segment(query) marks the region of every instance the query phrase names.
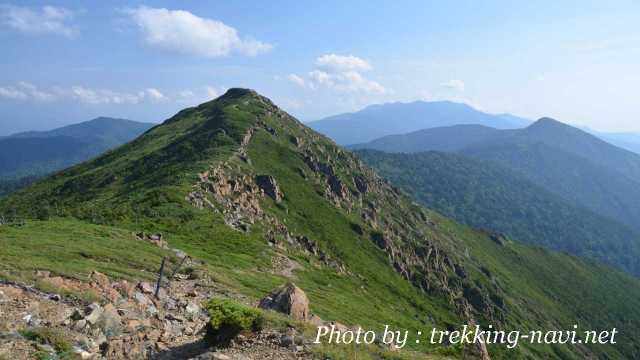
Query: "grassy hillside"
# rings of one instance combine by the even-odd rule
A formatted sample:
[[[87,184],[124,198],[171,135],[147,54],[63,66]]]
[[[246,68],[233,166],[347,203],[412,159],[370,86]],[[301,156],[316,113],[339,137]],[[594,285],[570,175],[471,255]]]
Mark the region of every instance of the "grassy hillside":
[[[526,128],[513,130],[501,130],[475,125],[464,125],[427,129],[402,135],[388,136],[353,147],[357,149],[371,149],[394,153],[404,152],[411,153],[429,151],[457,152],[464,155],[494,162],[501,166],[518,172],[519,176],[565,199],[577,207],[583,207],[616,222],[622,223],[636,232],[640,232],[640,177],[640,156],[607,143],[581,130],[548,118],[543,118]]]
[[[614,170],[595,164],[587,158],[556,149],[542,143],[512,145],[507,143],[473,147],[460,151],[465,155],[493,162],[516,171],[524,178],[577,205],[591,210],[596,213],[622,223],[636,231],[640,231],[640,223],[636,220],[640,218],[640,183]]]
[[[369,150],[360,150],[357,154],[364,161],[415,198],[422,204],[456,220],[474,227],[492,229],[505,233],[514,239],[581,256],[592,257],[633,274],[640,274],[640,236],[621,224],[574,205],[541,187],[530,182],[509,169],[492,163],[455,154],[432,152],[409,154],[392,154]]]
[[[27,177],[21,178],[17,180],[0,180],[0,197],[6,196],[8,194],[24,187],[35,181],[38,177],[33,176],[31,177]]]
[[[490,234],[474,231],[417,205],[350,154],[309,129],[251,90],[233,89],[217,100],[184,110],[132,142],[98,158],[58,173],[0,201],[0,211],[31,219],[23,226],[0,226],[0,244],[11,253],[34,259],[31,263],[15,255],[0,258],[6,276],[19,277],[38,267],[69,274],[97,267],[120,277],[142,276],[159,258],[157,251],[138,245],[135,261],[117,255],[137,231],[162,232],[172,247],[178,248],[203,261],[221,286],[255,300],[289,279],[277,264],[294,262],[295,282],[309,295],[312,310],[324,319],[376,328],[389,324],[414,331],[432,326],[453,327],[471,321],[507,329],[566,329],[578,322],[581,328],[608,329],[616,326],[621,332],[618,346],[524,346],[514,350],[492,345],[488,349],[494,359],[543,358],[581,359],[587,356],[623,359],[635,355],[640,345],[633,336],[640,328],[640,284],[636,280],[593,263],[512,242],[497,244]],[[447,353],[457,358],[474,353],[475,349],[417,344],[410,338],[411,349],[437,354]],[[40,250],[25,243],[24,238],[54,248],[71,249],[55,257],[41,257]]]

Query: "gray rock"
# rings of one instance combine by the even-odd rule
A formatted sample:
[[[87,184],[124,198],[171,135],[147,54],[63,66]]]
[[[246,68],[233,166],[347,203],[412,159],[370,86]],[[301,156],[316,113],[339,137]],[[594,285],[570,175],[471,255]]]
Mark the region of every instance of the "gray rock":
[[[310,318],[309,305],[308,299],[305,293],[293,283],[289,283],[278,288],[260,301],[259,306],[260,308],[272,310],[290,315],[294,319],[302,321],[306,321]]]
[[[154,288],[150,283],[146,282],[140,282],[139,284],[138,282],[137,288],[145,294],[153,294],[154,292]]]
[[[36,346],[37,349],[48,353],[55,353],[55,349],[50,345],[37,343]]]
[[[158,313],[158,309],[153,305],[149,305],[146,310],[149,315],[154,315]]]
[[[194,358],[194,360],[230,360],[232,359],[228,356],[220,353],[212,352],[206,352]]]
[[[81,331],[86,327],[87,323],[87,321],[83,319],[79,319],[73,326],[73,329],[76,331],[80,332]]]
[[[119,335],[122,331],[121,318],[113,304],[109,303],[110,304],[105,305],[102,313],[98,323],[100,327],[103,332],[107,337],[111,337]]]
[[[293,335],[283,335],[280,340],[280,345],[284,347],[289,347],[295,344],[295,339]]]
[[[85,320],[92,325],[97,323],[104,310],[103,309],[100,305],[96,303],[92,303],[85,308]]]
[[[186,322],[186,320],[184,317],[175,315],[171,313],[167,313],[169,314],[166,314],[165,318],[171,321],[184,322]]]
[[[135,292],[133,297],[136,302],[141,305],[146,305],[150,303],[150,301],[145,295],[140,292]]]
[[[193,303],[189,303],[185,308],[185,312],[190,315],[196,315],[200,312],[200,308],[197,304]]]

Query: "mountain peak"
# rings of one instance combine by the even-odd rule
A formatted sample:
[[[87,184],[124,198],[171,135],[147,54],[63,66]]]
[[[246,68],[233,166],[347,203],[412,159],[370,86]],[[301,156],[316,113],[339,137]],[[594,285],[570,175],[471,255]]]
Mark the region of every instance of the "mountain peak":
[[[245,96],[259,96],[259,95],[255,90],[246,88],[230,88],[220,97],[226,99],[230,99],[239,98]]]
[[[542,117],[529,126],[531,127],[546,126],[555,126],[562,125],[566,126],[567,125],[559,121],[549,117]]]
[[[549,132],[550,131],[564,133],[572,133],[570,134],[583,133],[578,129],[572,126],[549,117],[544,117],[539,119],[532,124],[525,128],[524,130],[530,133],[537,131]]]

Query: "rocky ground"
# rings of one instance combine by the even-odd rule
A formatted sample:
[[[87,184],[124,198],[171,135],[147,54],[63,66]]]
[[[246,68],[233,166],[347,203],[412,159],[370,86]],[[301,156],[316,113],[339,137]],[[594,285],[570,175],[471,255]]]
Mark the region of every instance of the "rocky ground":
[[[33,287],[18,283],[0,282],[0,359],[191,359],[312,359],[308,346],[294,328],[282,331],[272,329],[250,334],[241,334],[223,348],[215,348],[205,339],[208,316],[202,305],[210,298],[230,295],[207,279],[197,279],[193,276],[178,274],[159,294],[158,298],[154,297],[155,286],[147,282],[130,283],[124,280],[114,281],[101,273],[93,272],[88,282],[51,275],[46,272],[37,272],[38,280],[64,292],[95,294],[95,302],[83,301],[73,297],[43,292]]]

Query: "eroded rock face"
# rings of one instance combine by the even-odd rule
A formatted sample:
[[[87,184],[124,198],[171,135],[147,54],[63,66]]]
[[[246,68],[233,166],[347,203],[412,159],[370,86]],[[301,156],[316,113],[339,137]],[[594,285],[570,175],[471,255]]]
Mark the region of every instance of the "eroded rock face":
[[[265,194],[272,198],[274,201],[278,202],[282,201],[282,193],[279,188],[275,179],[275,178],[269,175],[258,175],[255,180],[258,187],[263,190]]]
[[[342,199],[346,198],[348,194],[348,190],[346,187],[337,176],[333,175],[328,178],[328,182],[332,192],[337,196]]]
[[[299,288],[293,283],[289,283],[276,289],[260,301],[259,307],[265,309],[273,310],[279,312],[289,315],[295,320],[306,321],[310,319],[311,317],[309,310],[309,301],[303,290]]]
[[[368,185],[365,178],[362,176],[359,175],[354,177],[354,183],[359,192],[364,193],[366,193],[368,190]]]

